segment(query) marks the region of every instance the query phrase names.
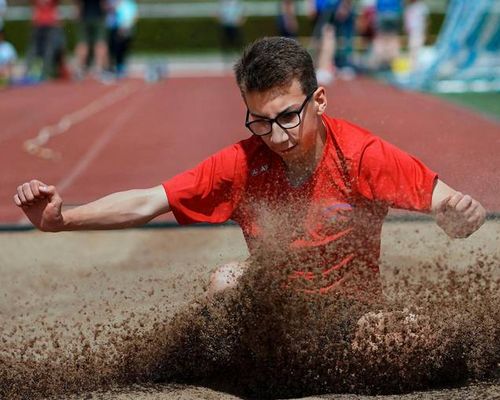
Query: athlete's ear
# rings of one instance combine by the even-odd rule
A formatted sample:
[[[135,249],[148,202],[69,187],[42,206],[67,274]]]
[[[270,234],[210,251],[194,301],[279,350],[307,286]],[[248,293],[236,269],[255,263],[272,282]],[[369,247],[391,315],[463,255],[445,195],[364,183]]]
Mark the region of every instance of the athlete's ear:
[[[315,92],[313,96],[313,97],[317,112],[317,115],[321,115],[326,111],[327,103],[326,91],[324,87],[320,86]]]

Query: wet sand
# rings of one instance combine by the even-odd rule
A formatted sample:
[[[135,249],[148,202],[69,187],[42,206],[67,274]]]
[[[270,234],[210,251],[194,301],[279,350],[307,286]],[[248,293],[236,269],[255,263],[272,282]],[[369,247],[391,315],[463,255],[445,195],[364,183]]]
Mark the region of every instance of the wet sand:
[[[0,354],[25,343],[31,344],[20,357],[27,363],[47,353],[47,349],[57,343],[57,348],[70,348],[90,339],[89,347],[106,340],[106,332],[125,327],[128,333],[152,328],[156,322],[170,318],[185,305],[203,294],[211,271],[218,265],[247,258],[247,250],[238,227],[227,226],[218,228],[150,229],[109,232],[46,234],[36,232],[0,233],[0,274],[2,281],[0,296],[0,317],[2,321]],[[416,222],[387,222],[383,232],[382,259],[382,275],[389,280],[393,279],[391,266],[397,265],[417,275],[426,271],[418,268],[425,263],[447,262],[459,271],[476,262],[485,255],[500,260],[500,222],[488,221],[482,229],[467,240],[450,241],[432,222]],[[236,399],[241,397],[202,387],[185,385],[153,385],[139,387],[133,386],[101,392],[88,391],[73,398],[135,399]],[[401,399],[446,399],[450,398],[493,399],[500,396],[500,384],[497,378],[492,381],[472,384],[465,387],[450,388],[405,394],[368,397],[357,395],[325,395],[309,398],[362,399],[366,398]]]

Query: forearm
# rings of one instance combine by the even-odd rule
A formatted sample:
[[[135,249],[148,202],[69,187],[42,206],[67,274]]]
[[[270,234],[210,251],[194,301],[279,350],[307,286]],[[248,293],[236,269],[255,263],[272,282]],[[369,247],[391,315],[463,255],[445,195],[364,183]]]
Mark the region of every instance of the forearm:
[[[119,229],[139,226],[144,224],[159,215],[170,211],[165,193],[162,193],[163,189],[160,187],[153,189],[139,189],[111,194],[93,202],[74,208],[63,210],[61,231]]]

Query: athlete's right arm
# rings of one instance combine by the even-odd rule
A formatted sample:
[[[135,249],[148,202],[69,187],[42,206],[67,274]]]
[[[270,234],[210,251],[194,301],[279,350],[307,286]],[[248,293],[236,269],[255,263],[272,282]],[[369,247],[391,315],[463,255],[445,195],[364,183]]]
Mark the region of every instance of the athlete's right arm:
[[[170,211],[168,200],[164,189],[161,185],[146,189],[137,189],[114,193],[89,203],[77,207],[64,210],[62,206],[63,202],[61,197],[54,186],[47,185],[36,179],[18,186],[15,196],[14,201],[23,211],[34,226],[43,231],[52,232],[82,230],[94,230],[117,229],[139,226],[148,222],[157,216]]]

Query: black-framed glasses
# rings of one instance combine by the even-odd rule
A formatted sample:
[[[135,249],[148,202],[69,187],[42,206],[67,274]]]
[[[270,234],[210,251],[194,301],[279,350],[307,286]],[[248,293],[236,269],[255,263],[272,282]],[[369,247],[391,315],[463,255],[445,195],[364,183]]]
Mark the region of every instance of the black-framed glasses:
[[[301,115],[304,108],[316,90],[315,88],[306,98],[298,110],[292,111],[285,111],[279,114],[274,118],[262,118],[250,121],[248,121],[250,113],[248,109],[247,110],[245,126],[255,135],[260,136],[265,136],[272,132],[273,123],[277,123],[282,129],[291,129],[297,127],[302,122]]]

